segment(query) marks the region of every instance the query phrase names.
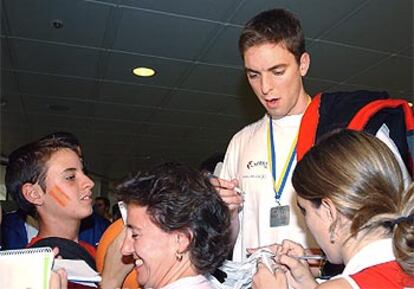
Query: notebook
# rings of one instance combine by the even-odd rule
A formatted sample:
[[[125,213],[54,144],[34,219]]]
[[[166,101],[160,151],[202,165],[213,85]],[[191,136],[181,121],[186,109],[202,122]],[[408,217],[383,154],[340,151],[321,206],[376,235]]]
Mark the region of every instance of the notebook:
[[[0,288],[3,289],[48,289],[51,270],[56,270],[63,267],[67,273],[69,281],[92,287],[97,287],[95,283],[100,282],[101,278],[98,272],[94,271],[85,261],[81,260],[58,259],[54,259],[54,255],[50,247],[41,247],[37,248],[31,248],[15,250],[0,251]]]
[[[50,276],[53,263],[54,255],[51,248],[47,247],[42,247],[40,248],[32,248],[17,250],[0,251],[0,288],[15,289],[24,289],[28,288],[35,289],[48,289]]]

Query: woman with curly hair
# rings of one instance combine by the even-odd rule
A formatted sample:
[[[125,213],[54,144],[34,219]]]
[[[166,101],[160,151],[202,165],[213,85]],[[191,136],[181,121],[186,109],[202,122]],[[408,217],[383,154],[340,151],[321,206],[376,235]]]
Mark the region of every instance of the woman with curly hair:
[[[177,288],[200,289],[210,289],[214,288],[205,276],[215,271],[225,259],[230,250],[230,213],[227,207],[210,183],[208,178],[199,172],[178,164],[165,164],[149,171],[141,173],[118,186],[119,197],[127,206],[127,229],[126,236],[121,247],[121,251],[124,256],[132,256],[134,260],[134,268],[137,272],[137,280],[142,288],[164,289]],[[103,270],[101,288],[119,288],[125,275],[118,272],[128,270],[106,270],[107,259]]]

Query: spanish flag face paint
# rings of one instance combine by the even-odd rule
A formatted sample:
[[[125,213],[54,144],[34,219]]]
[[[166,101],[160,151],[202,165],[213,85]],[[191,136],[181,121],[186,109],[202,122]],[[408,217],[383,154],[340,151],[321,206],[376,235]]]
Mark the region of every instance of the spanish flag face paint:
[[[49,191],[50,196],[55,200],[57,204],[64,208],[65,207],[67,206],[70,200],[69,196],[64,192],[56,185]]]

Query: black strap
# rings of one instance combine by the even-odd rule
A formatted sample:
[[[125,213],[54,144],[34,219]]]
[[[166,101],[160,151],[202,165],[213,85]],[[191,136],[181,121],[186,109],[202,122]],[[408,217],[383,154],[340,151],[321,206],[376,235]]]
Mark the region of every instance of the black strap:
[[[71,240],[57,237],[49,237],[40,240],[31,245],[30,247],[43,247],[47,246],[52,248],[57,247],[59,248],[59,254],[62,258],[67,259],[84,260],[90,267],[96,271],[96,266],[95,259],[90,255],[88,251],[79,244]]]

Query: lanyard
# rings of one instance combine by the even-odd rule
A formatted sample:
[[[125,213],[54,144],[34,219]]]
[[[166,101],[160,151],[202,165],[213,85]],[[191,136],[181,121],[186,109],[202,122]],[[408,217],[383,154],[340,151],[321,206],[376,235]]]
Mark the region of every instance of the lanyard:
[[[281,173],[278,180],[276,180],[276,153],[273,132],[273,128],[272,119],[269,115],[269,122],[267,138],[268,159],[270,166],[271,171],[273,179],[273,188],[275,192],[275,198],[276,202],[280,205],[280,199],[287,181],[287,178],[291,169],[293,161],[296,155],[296,147],[298,136],[297,134],[293,141]]]

